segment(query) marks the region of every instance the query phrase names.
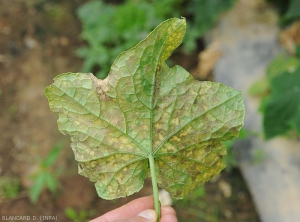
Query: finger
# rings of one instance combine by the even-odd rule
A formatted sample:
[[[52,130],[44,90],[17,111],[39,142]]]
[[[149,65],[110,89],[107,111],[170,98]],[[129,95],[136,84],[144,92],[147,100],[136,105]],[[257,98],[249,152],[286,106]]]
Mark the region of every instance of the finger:
[[[176,212],[172,207],[168,206],[165,206],[161,207],[161,213],[162,217],[161,218],[161,222],[178,222],[177,215],[176,217]]]
[[[156,210],[150,209],[146,209],[148,210],[143,211],[137,216],[132,218],[121,220],[115,221],[118,222],[156,222],[157,220],[157,215],[155,211]]]
[[[139,214],[141,212],[147,209],[152,209],[154,208],[153,197],[151,196],[146,196],[148,197],[143,197],[132,201],[116,209],[105,214],[104,215],[93,220],[90,222],[111,222],[119,220],[126,218],[132,218]]]

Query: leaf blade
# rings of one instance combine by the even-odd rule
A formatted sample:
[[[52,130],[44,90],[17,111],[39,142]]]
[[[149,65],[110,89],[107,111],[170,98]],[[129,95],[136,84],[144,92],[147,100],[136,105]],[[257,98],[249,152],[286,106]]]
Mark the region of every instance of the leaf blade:
[[[192,190],[198,185],[203,183],[225,167],[221,157],[227,152],[220,141],[234,138],[243,124],[244,109],[240,93],[219,83],[199,82],[193,79],[189,73],[179,66],[168,68],[165,61],[176,47],[181,43],[186,27],[185,19],[169,19],[161,24],[142,41],[133,48],[120,54],[116,59],[107,78],[103,80],[98,79],[91,74],[67,73],[56,77],[53,84],[45,89],[48,98],[51,110],[59,113],[58,126],[61,133],[70,135],[72,148],[79,167],[79,173],[89,178],[95,184],[98,195],[105,199],[112,199],[129,195],[141,189],[145,178],[149,173],[149,160],[155,159],[154,167],[158,180],[158,184],[171,192],[174,197],[180,198],[186,193]],[[177,165],[170,168],[174,159]]]
[[[154,137],[154,143],[157,166],[157,172],[159,185],[171,193],[173,197],[180,198],[185,194],[207,181],[213,176],[219,173],[225,166],[221,157],[226,154],[226,149],[221,143],[221,141],[235,138],[243,124],[244,114],[244,110],[241,93],[219,83],[205,82],[195,81],[190,74],[186,72],[183,68],[176,66],[170,70],[167,66],[164,66],[159,74],[161,80],[160,84],[161,86],[158,97],[156,100],[154,130],[156,133]],[[206,162],[201,162],[203,157]]]
[[[113,159],[119,160],[118,155],[122,149],[126,151],[127,156],[123,155],[123,159],[135,159],[140,158],[140,153],[135,142],[131,141],[122,134],[122,130],[112,126],[109,130],[105,128],[112,125],[104,118],[100,118],[101,109],[98,96],[95,91],[92,78],[88,75],[74,74],[68,73],[57,77],[56,76],[54,84],[48,87],[46,91],[49,100],[50,108],[54,111],[60,113],[58,123],[59,130],[63,133],[71,136],[71,146],[75,154],[75,158],[79,163],[79,173],[87,177],[96,182],[99,178],[104,179],[102,183],[109,187],[108,181],[111,181],[111,173],[107,172],[115,163],[116,172],[127,166]],[[113,193],[113,195],[107,190],[103,190],[98,182],[96,185],[102,196],[107,199],[113,199],[116,195],[121,197],[125,195]],[[100,163],[96,169],[95,159],[101,159],[108,158],[109,163],[107,167],[102,168]],[[136,190],[141,189],[145,177],[143,172],[139,185]],[[74,85],[76,90],[79,90],[78,95],[87,95],[78,98],[75,96]],[[143,163],[140,167],[147,171],[147,164]],[[127,145],[131,145],[131,148],[124,147],[121,142],[122,141]],[[70,103],[70,98],[77,102],[74,108],[74,103]],[[96,173],[99,169],[103,173],[99,175]],[[86,101],[90,100],[90,106]],[[99,130],[98,126],[103,126]],[[97,149],[100,145],[102,149]],[[93,107],[89,110],[87,107]],[[102,135],[106,134],[106,138]],[[107,161],[102,162],[107,164]],[[107,135],[108,130],[110,133]]]

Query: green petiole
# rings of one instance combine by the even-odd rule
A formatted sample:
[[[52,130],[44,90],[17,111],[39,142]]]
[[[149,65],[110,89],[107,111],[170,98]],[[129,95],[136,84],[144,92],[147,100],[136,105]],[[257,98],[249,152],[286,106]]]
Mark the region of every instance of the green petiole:
[[[153,191],[154,203],[155,211],[157,212],[157,216],[158,216],[157,222],[160,222],[161,213],[160,210],[160,205],[158,189],[156,178],[155,167],[154,162],[154,158],[152,154],[149,154],[149,158],[150,170],[152,183]]]

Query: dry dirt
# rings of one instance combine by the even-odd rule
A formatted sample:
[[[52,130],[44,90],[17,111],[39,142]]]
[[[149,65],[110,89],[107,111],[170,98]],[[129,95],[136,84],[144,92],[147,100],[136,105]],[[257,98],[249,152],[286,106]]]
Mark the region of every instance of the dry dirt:
[[[59,221],[69,221],[64,212],[68,206],[79,212],[86,211],[88,214],[87,219],[93,218],[117,207],[135,198],[151,194],[150,182],[146,180],[146,187],[140,192],[130,197],[114,201],[101,200],[97,195],[93,185],[88,179],[77,175],[77,167],[70,148],[68,138],[63,136],[58,132],[56,124],[57,116],[50,112],[43,88],[52,83],[53,76],[65,72],[78,72],[83,62],[75,56],[74,50],[84,43],[79,40],[80,24],[76,18],[75,11],[77,7],[87,1],[81,0],[68,1],[58,0],[51,1],[33,0],[0,0],[0,152],[0,178],[16,179],[20,185],[18,192],[14,198],[0,198],[0,216],[24,215],[28,216],[51,215],[56,215]],[[216,183],[208,183],[205,188],[206,192],[204,200],[208,205],[217,210],[218,221],[245,221],[258,222],[257,216],[249,194],[239,172],[236,170],[229,174],[225,172]],[[55,194],[46,189],[42,193],[37,203],[33,204],[28,197],[28,189],[32,184],[32,175],[39,170],[39,161],[44,159],[49,151],[59,143],[64,144],[58,160],[53,167],[61,169],[59,179],[60,185]],[[175,206],[182,221],[199,221],[194,214]],[[232,189],[232,194],[229,198],[224,197],[224,193],[218,188],[220,180],[226,181]],[[205,213],[210,214],[210,210],[200,209]],[[200,221],[215,221],[211,219],[203,219]]]

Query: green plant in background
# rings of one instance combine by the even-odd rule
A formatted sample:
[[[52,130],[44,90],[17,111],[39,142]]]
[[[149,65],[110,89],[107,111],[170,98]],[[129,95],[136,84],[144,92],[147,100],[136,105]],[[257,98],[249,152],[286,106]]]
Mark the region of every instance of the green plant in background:
[[[253,84],[249,90],[249,93],[254,96],[258,96],[262,98],[260,109],[263,115],[263,121],[264,133],[267,140],[279,135],[285,135],[292,130],[296,136],[300,136],[300,45],[297,45],[295,51],[295,55],[291,56],[283,53],[272,60],[269,65],[267,70],[266,77]],[[278,6],[278,9],[281,15],[281,24],[286,25],[296,21],[300,18],[300,0],[268,0]]]
[[[153,29],[159,20],[155,18],[153,7],[149,7],[149,4],[145,2],[141,2],[137,4],[133,1],[126,1],[125,3],[118,6],[107,4],[99,0],[97,1],[91,1],[85,4],[78,9],[78,16],[81,21],[83,26],[83,30],[81,34],[81,38],[88,42],[89,46],[80,48],[77,50],[77,54],[81,57],[85,59],[83,67],[83,72],[88,72],[97,66],[102,68],[96,75],[101,78],[105,78],[114,59],[116,58],[120,51],[127,49],[146,36],[149,30]]]
[[[290,0],[289,6],[287,11],[283,17],[284,21],[288,22],[293,21],[300,18],[300,0]]]
[[[45,91],[51,110],[59,113],[58,126],[61,133],[71,135],[72,147],[79,166],[79,173],[89,178],[95,184],[98,195],[105,199],[113,199],[130,195],[140,190],[146,177],[150,176],[152,181],[155,209],[160,219],[160,206],[158,196],[158,186],[164,188],[175,198],[181,198],[215,176],[225,167],[222,156],[226,154],[226,148],[221,142],[237,137],[239,131],[243,124],[245,110],[240,92],[219,83],[197,81],[185,70],[179,66],[169,68],[165,62],[175,48],[179,46],[184,36],[186,25],[185,19],[177,19],[173,18],[166,21],[161,24],[142,41],[129,50],[121,53],[114,62],[108,77],[104,80],[99,80],[91,74],[73,73],[65,73],[56,77],[53,84],[47,87]]]
[[[1,177],[0,178],[0,199],[12,199],[16,197],[17,197],[21,190],[21,184],[19,179],[15,178],[7,177],[3,176]]]
[[[92,211],[81,210],[80,212],[77,212],[74,208],[68,207],[65,210],[65,215],[66,217],[74,222],[84,222],[88,221],[88,217],[90,217],[94,215],[94,212]]]
[[[266,138],[269,139],[273,137],[281,134],[285,134],[291,129],[295,129],[300,136],[300,62],[298,59],[298,64],[294,66],[291,66],[286,70],[276,73],[270,81],[270,89],[271,93],[264,101],[263,108],[262,108],[264,116],[263,124]],[[269,75],[273,75],[270,72]]]
[[[47,159],[40,159],[39,162],[39,169],[32,177],[33,181],[34,181],[32,186],[30,187],[29,192],[29,196],[32,202],[36,203],[44,188],[45,188],[49,189],[52,193],[55,192],[59,184],[58,178],[60,170],[59,168],[53,168],[58,159],[59,154],[62,148],[62,145],[56,145],[49,153],[46,158]]]
[[[300,0],[266,0],[273,3],[275,3],[275,5],[277,5],[279,13],[281,14],[281,24],[284,25],[289,24],[296,20],[300,18],[300,9],[299,11],[300,5]]]
[[[187,11],[180,11],[183,15],[187,14],[192,16],[189,29],[188,30],[188,34],[184,42],[184,49],[188,52],[192,51],[196,49],[196,40],[200,37],[204,35],[215,23],[223,12],[231,8],[236,1],[237,0],[221,0],[223,1],[217,0],[189,0],[187,7]]]
[[[299,57],[289,56],[285,54],[281,54],[271,61],[268,67],[265,79],[259,81],[265,83],[263,84],[256,83],[250,88],[249,92],[253,95],[262,96],[262,102],[259,110],[263,113],[263,121],[264,131],[266,139],[270,139],[276,136],[287,134],[292,128],[299,137],[300,133],[300,61]]]
[[[191,51],[196,49],[196,40],[204,34],[216,21],[221,13],[231,7],[236,0],[199,0],[186,1],[180,0],[125,0],[123,4],[114,5],[108,4],[100,0],[93,0],[83,5],[79,8],[77,13],[82,25],[82,29],[81,38],[87,42],[88,46],[82,47],[77,50],[77,55],[84,59],[82,72],[90,72],[96,69],[97,71],[96,76],[103,79],[107,76],[110,66],[119,53],[129,48],[137,42],[146,37],[149,32],[154,29],[157,24],[170,17],[174,17],[187,16],[191,18],[190,27],[188,27],[188,32],[183,45],[186,51]]]
[[[174,200],[174,204],[184,208],[188,207],[189,204],[198,204],[202,207],[204,207],[206,206],[205,202],[200,201],[198,200],[202,200],[205,196],[205,190],[203,186],[200,186],[191,193],[186,196],[187,197],[181,200],[175,199]]]
[[[216,222],[218,221],[218,217],[217,208],[212,207],[215,209],[209,209],[205,200],[205,194],[206,196],[205,190],[203,186],[199,187],[191,193],[187,195],[184,199],[180,200],[178,200],[174,199],[174,207],[180,209],[185,209],[185,213],[191,216],[193,216],[194,220],[190,220],[192,221],[196,221],[203,220],[212,222]],[[181,219],[180,215],[178,215],[179,222],[180,221],[186,221],[186,219]],[[209,213],[207,212],[210,211]]]

